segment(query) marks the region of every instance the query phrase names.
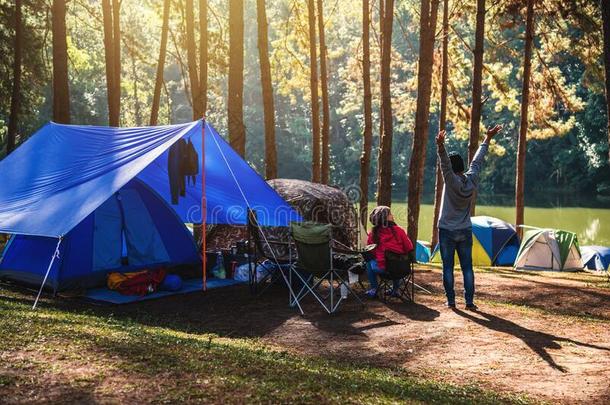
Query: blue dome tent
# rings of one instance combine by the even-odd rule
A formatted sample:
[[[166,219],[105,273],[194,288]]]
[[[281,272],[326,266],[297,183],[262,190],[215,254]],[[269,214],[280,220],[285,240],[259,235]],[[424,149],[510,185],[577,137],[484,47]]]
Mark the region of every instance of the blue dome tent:
[[[300,217],[218,134],[207,122],[200,120],[191,123],[154,127],[125,128],[47,124],[0,163],[0,175],[9,181],[0,182],[0,232],[13,234],[0,259],[0,277],[49,288],[55,291],[77,287],[86,288],[100,283],[109,271],[124,271],[163,263],[167,265],[202,262],[193,240],[184,226],[185,222],[202,222],[202,210],[207,224],[247,224],[247,209],[254,208],[259,214],[259,223],[264,226],[286,226],[292,221],[299,221]],[[198,174],[188,177],[178,200],[173,196],[170,181],[171,149],[179,140],[192,144],[198,158]]]
[[[584,265],[586,269],[601,271],[608,271],[610,268],[610,247],[596,246],[581,246],[580,248]]]
[[[480,266],[513,266],[520,246],[520,241],[514,227],[510,224],[500,219],[487,216],[476,216],[471,218],[472,223],[473,243],[472,255],[473,265]],[[430,261],[434,263],[441,263],[441,257],[438,243],[434,250]],[[459,262],[456,254],[455,263]]]
[[[417,240],[416,245],[416,258],[417,262],[422,263],[428,263],[430,260],[430,254],[431,256],[430,248],[426,245],[424,241]]]

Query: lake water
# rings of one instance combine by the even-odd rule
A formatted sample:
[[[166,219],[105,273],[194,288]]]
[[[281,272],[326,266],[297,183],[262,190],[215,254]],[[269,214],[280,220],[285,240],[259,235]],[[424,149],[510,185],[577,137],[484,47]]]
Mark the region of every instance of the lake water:
[[[610,208],[601,208],[553,207],[549,208],[525,207],[525,225],[538,227],[562,229],[577,233],[580,245],[595,245],[610,246]],[[508,206],[476,205],[476,215],[483,215],[495,217],[510,223],[514,223],[515,215],[515,208]],[[427,241],[431,239],[433,215],[433,206],[429,204],[422,204],[420,211],[418,239]],[[398,223],[406,229],[407,221],[407,204],[403,202],[392,202],[392,211]],[[375,204],[370,204],[371,210]]]

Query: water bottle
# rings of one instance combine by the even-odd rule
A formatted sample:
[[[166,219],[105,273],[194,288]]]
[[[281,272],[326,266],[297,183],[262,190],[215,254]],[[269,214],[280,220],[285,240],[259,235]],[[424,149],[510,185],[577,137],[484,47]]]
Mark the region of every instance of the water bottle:
[[[348,295],[348,290],[345,284],[341,284],[340,289],[341,287],[341,298],[343,299],[347,299]]]
[[[222,252],[218,252],[216,266],[215,265],[216,271],[216,277],[221,279],[225,279],[226,277],[226,272],[224,266],[224,261],[223,257]]]

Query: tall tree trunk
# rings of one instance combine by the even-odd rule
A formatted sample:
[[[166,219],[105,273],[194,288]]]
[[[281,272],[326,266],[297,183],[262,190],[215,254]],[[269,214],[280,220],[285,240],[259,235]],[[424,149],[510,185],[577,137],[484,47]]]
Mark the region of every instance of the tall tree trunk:
[[[329,164],[330,160],[329,156],[330,140],[330,114],[328,88],[327,55],[327,50],[325,36],[323,9],[322,0],[317,0],[318,16],[318,24],[320,51],[320,70],[322,97],[322,107],[323,115],[321,141],[322,146],[321,159],[321,181],[324,185],[329,183]]]
[[[439,126],[439,131],[445,130],[446,126],[448,82],[448,33],[449,29],[448,16],[448,0],[443,0],[443,31],[442,54],[441,94]],[[437,223],[439,218],[442,193],[444,185],[439,163],[437,161],[436,168],[435,190],[434,207],[434,212],[432,228],[432,234],[431,245],[433,249],[438,244],[438,230]]]
[[[199,88],[200,99],[199,103],[202,115],[205,116],[207,109],[207,91],[208,69],[208,30],[207,17],[208,13],[207,6],[207,0],[199,0],[200,43],[199,66],[200,67]]]
[[[132,65],[133,87],[134,110],[135,122],[138,127],[142,125],[142,121],[140,104],[138,94],[138,70],[137,65],[136,56],[134,52],[130,52],[131,59]]]
[[[196,120],[202,117],[200,109],[199,94],[199,81],[197,65],[197,50],[195,42],[193,0],[185,0],[186,39],[187,55],[187,65],[190,82],[193,119]]]
[[[120,0],[113,0],[112,3],[113,25],[113,43],[114,49],[113,53],[114,61],[114,87],[115,85],[114,94],[114,101],[116,112],[115,122],[110,124],[113,126],[120,126],[121,89],[121,44],[120,21]]]
[[[320,130],[319,111],[318,88],[317,58],[316,43],[316,30],[315,5],[314,0],[308,0],[308,11],[310,54],[310,80],[311,102],[312,126],[312,181],[317,183],[321,181],[320,158]]]
[[[362,23],[363,61],[362,67],[363,71],[364,103],[364,123],[363,146],[362,154],[360,160],[360,218],[362,224],[366,230],[367,225],[368,207],[369,177],[372,142],[372,98],[370,78],[370,19],[369,0],[363,0],[362,5],[363,18]]]
[[[259,62],[260,66],[265,128],[265,175],[267,179],[277,178],[277,158],[275,140],[275,117],[273,91],[271,79],[271,71],[268,52],[268,28],[265,4],[265,0],[257,0],[258,38]]]
[[[424,166],[426,155],[426,150],[429,133],[429,115],[431,92],[431,86],[433,66],[433,57],[439,0],[422,0],[420,16],[420,36],[418,78],[418,92],[412,152],[409,169],[408,202],[408,234],[413,241],[417,240],[418,232],[418,223],[423,182]]]
[[[70,123],[70,103],[68,77],[68,61],[65,18],[66,16],[66,0],[53,0],[52,17],[52,26],[53,38],[52,42],[53,68],[53,122],[66,124]]]
[[[485,17],[485,0],[477,0],[476,22],[475,35],[474,61],[473,72],[472,97],[472,104],[468,153],[468,162],[471,162],[479,146],[480,127],[482,104],[482,75],[483,65],[484,43]],[[473,202],[471,206],[471,215],[475,215],[476,197],[476,190],[473,198]]]
[[[610,0],[600,0],[600,4],[602,13],[603,27],[603,44],[604,54],[605,76],[606,99],[607,103],[608,136],[609,150],[609,162],[610,160]]]
[[[528,121],[529,93],[531,70],[531,59],[534,34],[534,0],[527,0],[526,35],[525,40],[524,63],[520,125],[519,139],[518,143],[516,173],[516,223],[519,235],[522,235],[522,228],[517,226],[524,224],[524,184],[525,162],[527,143]]]
[[[244,58],[244,29],[243,12],[244,4],[243,0],[229,0],[229,32],[230,36],[229,61],[228,96],[228,124],[230,144],[239,155],[245,157],[245,129],[243,121],[243,80]]]
[[[383,126],[383,134],[380,140],[380,153],[378,177],[378,192],[377,201],[378,205],[391,205],[392,152],[392,139],[393,135],[392,114],[390,86],[391,76],[391,54],[393,22],[394,0],[386,0],[384,7],[384,15],[382,39],[381,83],[382,114]]]
[[[163,85],[163,76],[165,63],[167,44],[169,17],[170,0],[164,0],[163,11],[163,20],[161,32],[161,36],[159,56],[157,67],[155,85],[153,96],[153,102],[151,110],[150,125],[153,126],[157,125],[158,121],[158,115],[160,103],[161,90]]]
[[[102,8],[104,31],[104,43],[105,61],[107,88],[107,93],[109,120],[109,126],[119,126],[119,111],[116,102],[115,67],[116,69],[115,56],[115,49],[113,37],[113,17],[112,8],[110,0],[102,0]]]
[[[13,86],[12,90],[10,112],[7,135],[7,147],[6,152],[8,156],[15,148],[16,142],[18,116],[19,114],[21,99],[21,84],[22,54],[23,31],[22,22],[22,0],[15,0],[15,39],[13,73]]]
[[[379,133],[378,131],[379,142],[377,154],[377,160],[378,164],[376,178],[376,183],[377,191],[376,189],[377,204],[379,205],[379,200],[381,184],[381,167],[382,155],[381,140],[383,137],[383,99],[382,95],[383,87],[381,78],[382,76],[381,67],[379,71],[380,94],[379,101]],[[383,59],[383,31],[385,12],[385,0],[379,0],[379,48],[380,66]]]

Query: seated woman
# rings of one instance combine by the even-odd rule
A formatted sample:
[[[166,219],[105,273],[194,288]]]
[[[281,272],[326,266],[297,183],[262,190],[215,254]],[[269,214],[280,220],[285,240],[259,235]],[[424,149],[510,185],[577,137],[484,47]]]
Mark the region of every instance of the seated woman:
[[[368,236],[368,244],[375,244],[377,245],[373,253],[374,258],[367,263],[367,273],[371,289],[366,292],[368,297],[373,298],[377,295],[378,284],[377,275],[385,271],[385,254],[386,250],[399,254],[407,254],[414,249],[414,246],[404,230],[394,222],[394,218],[388,206],[377,206],[371,213],[369,219],[373,226],[371,231]],[[391,294],[395,294],[400,286],[400,280],[395,280]]]

